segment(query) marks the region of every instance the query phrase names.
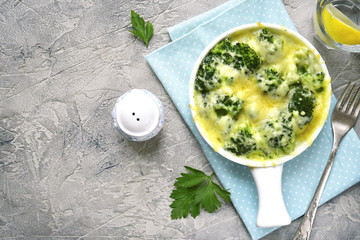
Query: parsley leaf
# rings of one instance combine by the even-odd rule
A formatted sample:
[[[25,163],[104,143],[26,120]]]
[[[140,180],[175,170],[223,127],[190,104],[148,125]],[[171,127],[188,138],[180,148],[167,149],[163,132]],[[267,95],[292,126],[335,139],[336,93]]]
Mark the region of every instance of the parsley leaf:
[[[138,14],[135,11],[131,10],[131,18],[132,28],[133,26],[134,30],[127,30],[129,31],[143,40],[146,45],[147,48],[149,43],[149,42],[153,34],[154,28],[153,30],[153,25],[148,21],[145,26],[145,22],[143,18]]]
[[[172,191],[170,198],[174,199],[174,200],[170,207],[173,208],[171,214],[171,218],[174,219],[186,218],[190,211],[191,217],[196,218],[200,213],[201,208],[210,213],[214,212],[222,205],[217,196],[219,196],[226,202],[231,202],[230,196],[230,192],[221,188],[220,186],[212,181],[212,177],[214,173],[212,175],[208,176],[201,171],[187,166],[185,166],[189,173],[181,173],[181,177],[177,178],[174,186],[177,188]]]

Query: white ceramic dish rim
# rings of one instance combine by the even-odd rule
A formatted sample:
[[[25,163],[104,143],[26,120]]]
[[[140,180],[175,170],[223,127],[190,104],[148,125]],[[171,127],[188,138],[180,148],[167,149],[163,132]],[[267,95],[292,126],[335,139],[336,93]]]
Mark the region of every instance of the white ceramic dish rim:
[[[196,75],[199,67],[203,59],[207,54],[218,42],[236,32],[249,29],[254,28],[262,27],[275,30],[287,32],[289,34],[294,36],[306,45],[310,50],[314,52],[317,57],[318,54],[322,70],[325,74],[325,78],[330,78],[325,62],[319,53],[312,44],[298,33],[285,27],[281,25],[266,23],[252,23],[239,26],[225,32],[214,39],[203,51],[200,55],[195,64],[191,74],[189,89],[190,107],[193,119],[196,126],[200,134],[211,147],[216,151],[212,144],[206,136],[206,131],[203,129],[201,127],[196,120],[196,114],[191,106],[195,106],[193,95],[194,97],[194,84]],[[331,95],[331,85],[326,89],[329,91],[329,102],[326,109],[322,109],[325,115],[321,122],[318,126],[309,140],[297,146],[291,155],[287,155],[277,159],[267,160],[261,161],[253,160],[242,157],[237,156],[231,153],[220,147],[217,153],[230,160],[237,163],[251,167],[269,167],[276,166],[280,164],[284,163],[292,159],[300,154],[313,144],[312,143],[319,134],[323,127],[327,118],[329,112]]]

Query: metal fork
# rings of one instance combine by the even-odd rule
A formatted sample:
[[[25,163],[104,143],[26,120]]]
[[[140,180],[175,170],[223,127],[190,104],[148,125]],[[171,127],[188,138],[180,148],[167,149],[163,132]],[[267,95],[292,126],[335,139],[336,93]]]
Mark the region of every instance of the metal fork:
[[[314,195],[295,235],[294,240],[309,240],[310,234],[320,199],[325,186],[332,167],[335,156],[339,146],[342,139],[347,133],[355,124],[355,123],[360,111],[360,100],[357,104],[357,99],[360,92],[360,87],[357,91],[355,97],[352,97],[354,92],[356,83],[349,83],[341,97],[337,103],[333,111],[331,120],[333,133],[333,144],[331,152],[323,173]],[[351,88],[350,95],[348,93]],[[345,101],[346,95],[347,97]]]

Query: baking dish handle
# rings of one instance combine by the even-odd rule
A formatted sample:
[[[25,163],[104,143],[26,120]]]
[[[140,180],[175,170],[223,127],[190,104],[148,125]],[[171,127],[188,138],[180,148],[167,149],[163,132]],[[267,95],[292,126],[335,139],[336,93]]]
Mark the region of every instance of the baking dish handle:
[[[287,225],[291,223],[291,220],[284,203],[281,188],[281,183],[283,164],[273,167],[267,167],[251,168],[251,172],[255,181],[257,187],[258,193],[259,202],[257,220],[256,225],[262,228],[275,227]]]

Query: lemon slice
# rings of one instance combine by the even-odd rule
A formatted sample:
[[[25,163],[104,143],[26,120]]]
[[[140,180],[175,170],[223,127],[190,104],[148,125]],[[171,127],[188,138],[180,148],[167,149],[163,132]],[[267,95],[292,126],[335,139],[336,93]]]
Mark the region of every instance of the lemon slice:
[[[323,23],[326,31],[330,36],[332,38],[336,41],[342,44],[353,45],[360,44],[360,27],[353,22],[339,10],[331,4],[327,4],[322,13]]]

